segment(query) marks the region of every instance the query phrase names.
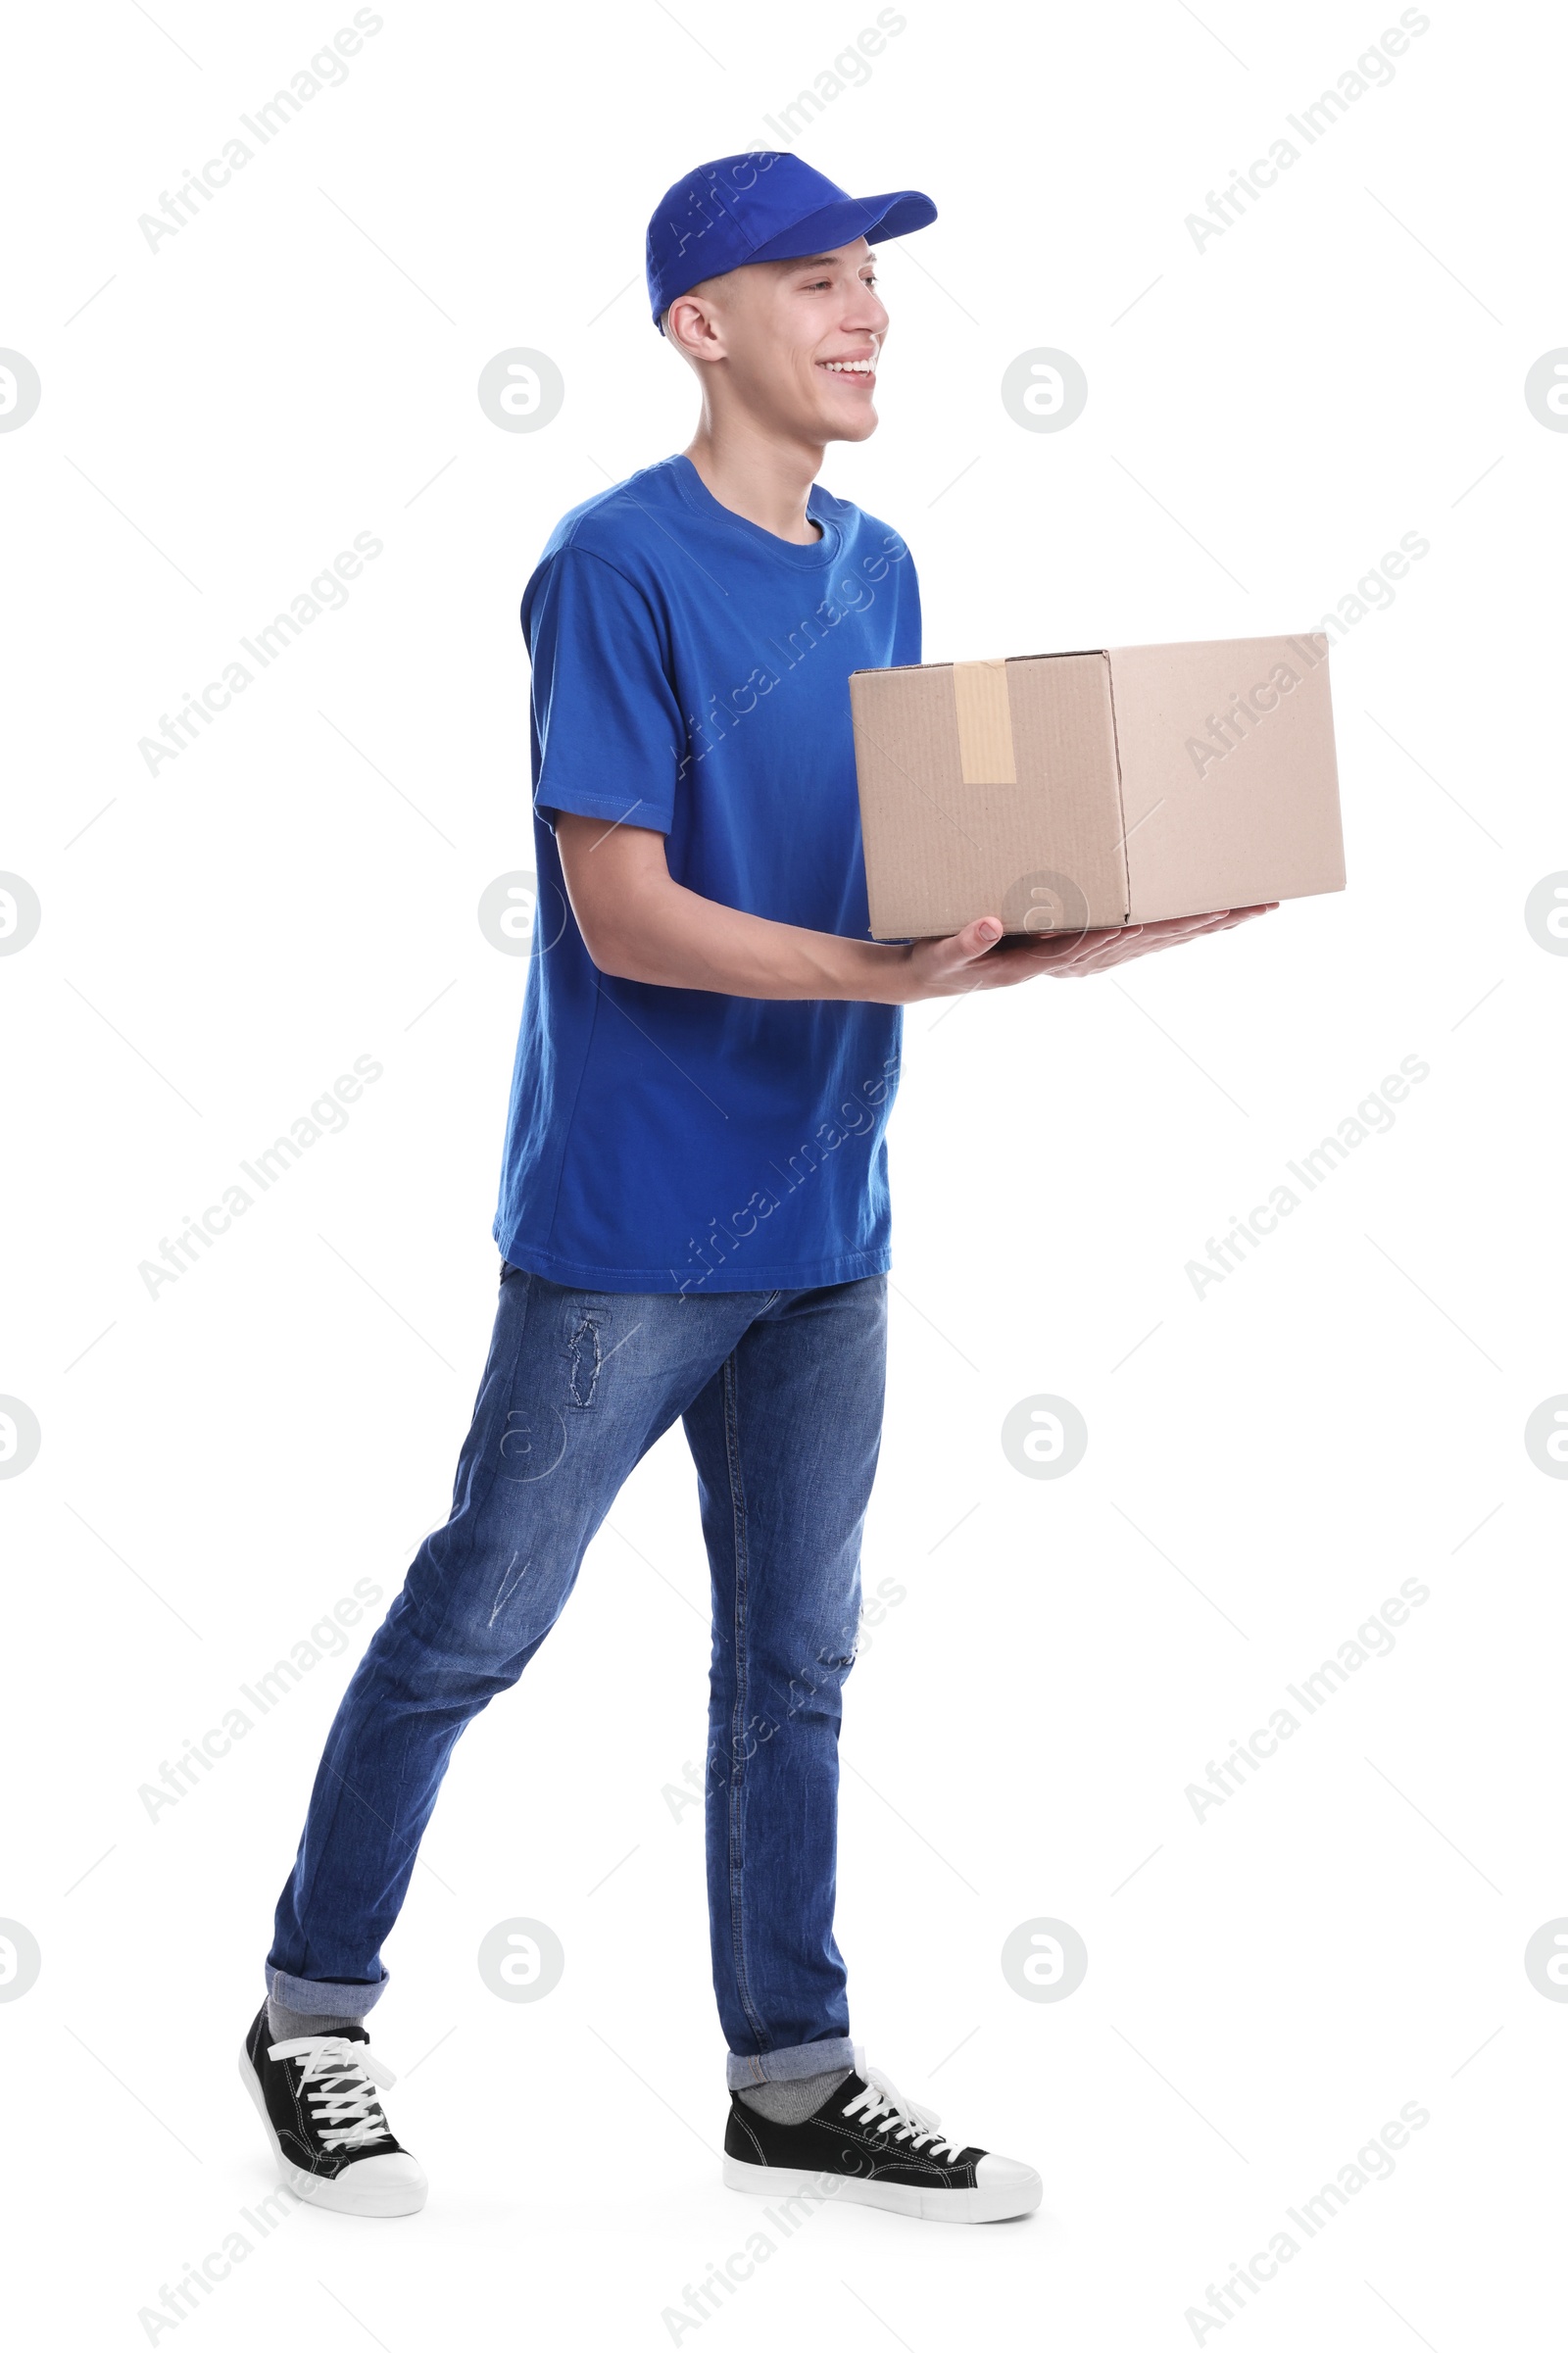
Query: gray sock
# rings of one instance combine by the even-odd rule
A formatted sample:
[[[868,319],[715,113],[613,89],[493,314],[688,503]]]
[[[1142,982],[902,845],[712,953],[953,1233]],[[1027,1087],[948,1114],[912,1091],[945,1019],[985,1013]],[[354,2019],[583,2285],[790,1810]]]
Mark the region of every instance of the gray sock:
[[[769,2121],[789,2125],[801,2123],[815,2113],[837,2086],[847,2080],[853,2071],[849,2068],[840,2068],[787,2081],[738,2087],[739,2098]]]
[[[350,2026],[364,2026],[364,2018],[349,2020],[338,2017],[292,2011],[269,1996],[267,2005],[270,2034],[274,2042],[314,2035],[322,2035],[341,2033]]]

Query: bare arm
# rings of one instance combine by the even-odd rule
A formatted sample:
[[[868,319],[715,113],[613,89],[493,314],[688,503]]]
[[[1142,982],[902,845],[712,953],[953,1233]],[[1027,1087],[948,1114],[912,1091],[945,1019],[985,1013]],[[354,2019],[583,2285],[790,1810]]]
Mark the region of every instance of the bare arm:
[[[1000,916],[981,916],[951,937],[900,947],[861,942],[762,918],[707,899],[675,882],[668,870],[662,834],[564,812],[556,817],[557,841],[574,915],[593,962],[606,974],[650,983],[758,999],[860,1001],[892,1005],[1016,984],[1042,974],[1076,977],[1244,920],[1265,908],[1226,910],[1115,929],[1015,939],[993,955],[1003,935]]]

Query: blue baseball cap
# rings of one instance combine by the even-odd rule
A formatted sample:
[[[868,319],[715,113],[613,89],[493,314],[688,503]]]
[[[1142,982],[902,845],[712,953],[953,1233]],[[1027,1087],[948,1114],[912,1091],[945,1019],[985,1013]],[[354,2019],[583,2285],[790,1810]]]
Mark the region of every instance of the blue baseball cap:
[[[758,150],[700,165],[675,182],[655,208],[647,232],[647,281],[654,321],[662,333],[662,315],[672,301],[703,280],[750,263],[788,260],[835,250],[861,236],[896,237],[928,225],[937,216],[935,204],[921,192],[903,190],[857,200],[792,152]]]

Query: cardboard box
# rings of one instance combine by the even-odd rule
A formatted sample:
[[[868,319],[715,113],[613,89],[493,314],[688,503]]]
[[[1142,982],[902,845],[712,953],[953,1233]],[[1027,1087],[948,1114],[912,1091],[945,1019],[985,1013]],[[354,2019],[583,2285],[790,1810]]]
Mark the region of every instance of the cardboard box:
[[[883,941],[949,935],[982,912],[999,913],[1007,932],[1081,930],[1338,891],[1346,886],[1325,636],[1313,635],[1151,646],[854,672],[850,682],[872,934]]]

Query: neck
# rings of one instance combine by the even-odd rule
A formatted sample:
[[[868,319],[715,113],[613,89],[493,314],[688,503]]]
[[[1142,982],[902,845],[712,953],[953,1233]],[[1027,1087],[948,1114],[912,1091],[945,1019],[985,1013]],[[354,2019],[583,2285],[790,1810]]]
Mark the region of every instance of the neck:
[[[725,508],[793,544],[814,544],[821,535],[807,515],[807,501],[822,460],[822,447],[781,439],[751,419],[726,420],[722,425],[706,414],[684,453],[710,494]]]

